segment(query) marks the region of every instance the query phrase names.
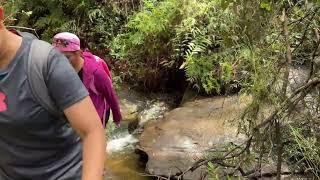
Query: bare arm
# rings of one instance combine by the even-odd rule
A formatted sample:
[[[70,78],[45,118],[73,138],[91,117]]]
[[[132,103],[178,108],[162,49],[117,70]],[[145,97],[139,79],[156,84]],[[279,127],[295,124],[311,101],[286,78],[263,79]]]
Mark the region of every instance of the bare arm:
[[[79,134],[83,143],[83,153],[82,180],[102,180],[104,166],[106,145],[104,133],[100,119],[89,96],[87,91],[77,74],[65,56],[53,49],[49,55],[50,60],[48,66],[47,85],[51,95],[58,107],[64,110],[64,112],[73,129]]]
[[[104,163],[106,154],[105,152],[106,142],[103,128],[101,125],[100,119],[89,96],[75,104],[68,108],[64,110],[64,112],[71,125],[76,131],[82,139],[84,148],[83,149],[83,167],[82,180],[102,180],[103,178]]]

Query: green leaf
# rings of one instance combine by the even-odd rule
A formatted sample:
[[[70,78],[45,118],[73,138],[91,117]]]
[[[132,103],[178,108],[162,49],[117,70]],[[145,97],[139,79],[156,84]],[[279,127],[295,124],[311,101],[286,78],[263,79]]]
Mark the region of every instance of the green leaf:
[[[270,11],[272,10],[271,3],[269,2],[263,1],[262,3],[261,1],[260,8],[265,10]]]

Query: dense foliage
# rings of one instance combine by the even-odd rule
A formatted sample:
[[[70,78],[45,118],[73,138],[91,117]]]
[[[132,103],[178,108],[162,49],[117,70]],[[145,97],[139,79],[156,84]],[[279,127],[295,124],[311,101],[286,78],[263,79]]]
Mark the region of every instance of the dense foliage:
[[[18,0],[7,0],[7,6],[11,8],[6,14],[11,15],[11,24],[23,27],[32,28],[36,30],[43,40],[44,39],[50,41],[54,34],[58,32],[65,31],[76,33],[80,37],[84,44],[83,45],[97,50],[101,50],[101,53],[107,53],[109,43],[117,34],[125,22],[127,17],[136,7],[130,3],[134,1],[118,1],[114,0],[106,1],[84,0],[26,0],[22,1]]]
[[[261,172],[261,164],[267,162],[271,159],[277,162],[278,167],[283,163],[287,164],[293,172],[307,172],[319,178],[320,166],[320,128],[320,94],[319,90],[320,66],[319,53],[320,31],[319,0],[182,0],[113,0],[105,1],[83,0],[26,0],[22,1],[8,0],[10,23],[14,25],[35,28],[42,38],[49,40],[58,31],[70,31],[78,34],[84,41],[86,45],[100,53],[112,57],[117,72],[122,78],[154,90],[164,89],[172,83],[181,86],[185,80],[194,89],[207,94],[221,94],[239,92],[252,96],[252,102],[243,115],[239,129],[241,133],[247,134],[249,139],[243,151],[239,145],[233,152],[236,156],[222,162],[209,162],[209,173],[216,174],[218,168],[224,165],[232,169],[227,175],[235,175],[238,171],[244,176],[253,176],[253,173],[244,173],[242,167],[253,167],[252,164],[258,163],[252,172]],[[303,70],[304,74],[292,75],[295,69]],[[290,88],[295,80],[300,82]]]

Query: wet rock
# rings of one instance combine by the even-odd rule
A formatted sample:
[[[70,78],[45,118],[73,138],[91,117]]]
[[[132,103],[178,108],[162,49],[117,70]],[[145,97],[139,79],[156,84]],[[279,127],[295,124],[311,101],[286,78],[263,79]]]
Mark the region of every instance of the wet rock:
[[[154,102],[148,102],[145,109],[140,113],[138,118],[139,120],[139,126],[142,127],[149,121],[163,118],[164,114],[169,111],[170,108],[168,104],[162,101],[156,101]]]
[[[294,91],[306,82],[308,78],[308,72],[304,69],[297,67],[298,68],[291,67],[289,73],[289,86],[288,88],[289,92],[293,92]]]
[[[211,148],[217,146],[217,147],[231,142],[235,144],[240,144],[247,138],[242,135],[237,135],[237,125],[233,124],[239,116],[244,108],[246,103],[249,102],[248,98],[230,97],[217,97],[213,98],[210,98],[198,100],[184,104],[183,107],[177,108],[166,114],[162,121],[149,122],[140,138],[140,149],[144,151],[148,156],[148,162],[145,169],[151,174],[169,176],[188,168],[195,162],[204,156],[206,151]],[[198,179],[206,173],[206,167],[203,167],[191,173],[185,174],[184,179],[189,179],[191,180]]]
[[[139,106],[136,104],[126,99],[121,99],[120,102],[120,107],[122,116],[124,121],[133,121],[138,119],[139,110]]]
[[[137,121],[139,113],[142,111],[147,101],[147,98],[141,94],[133,90],[129,87],[125,85],[123,85],[122,84],[121,89],[118,93],[120,104],[121,113],[124,121]]]

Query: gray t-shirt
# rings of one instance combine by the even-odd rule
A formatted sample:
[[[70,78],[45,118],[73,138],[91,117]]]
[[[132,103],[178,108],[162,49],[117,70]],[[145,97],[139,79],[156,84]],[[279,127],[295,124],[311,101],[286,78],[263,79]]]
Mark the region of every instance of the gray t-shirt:
[[[32,39],[24,37],[22,44],[15,57],[6,69],[0,69],[0,180],[74,180],[81,179],[82,159],[82,145],[79,137],[71,127],[66,120],[56,119],[38,103],[32,94],[28,83],[26,70],[29,52]],[[71,66],[66,58],[55,50],[51,50],[49,57],[50,59],[49,63],[50,73],[48,76],[47,86],[52,97],[60,109],[65,109],[78,102],[88,95],[87,91],[76,73]]]

